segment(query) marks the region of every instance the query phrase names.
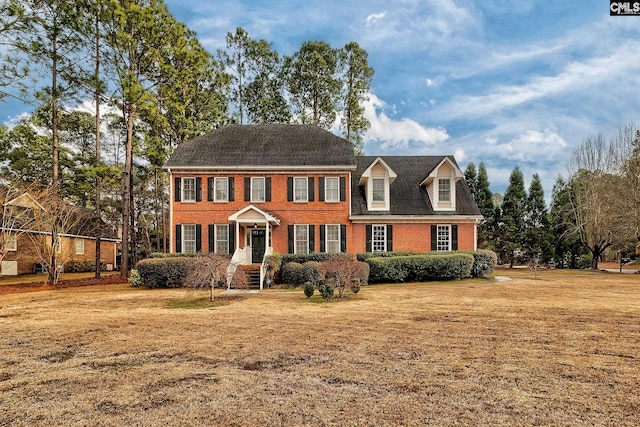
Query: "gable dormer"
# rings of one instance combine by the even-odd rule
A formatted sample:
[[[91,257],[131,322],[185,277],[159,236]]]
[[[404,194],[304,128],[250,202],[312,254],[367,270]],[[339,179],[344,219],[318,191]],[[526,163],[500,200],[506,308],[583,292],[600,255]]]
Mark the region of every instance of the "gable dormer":
[[[450,158],[445,157],[430,173],[424,181],[419,185],[424,185],[426,188],[435,211],[456,211],[456,184],[463,176],[462,172]]]
[[[359,185],[364,187],[367,201],[367,209],[371,211],[386,211],[390,210],[390,186],[397,177],[397,175],[379,156],[363,173],[359,181]]]

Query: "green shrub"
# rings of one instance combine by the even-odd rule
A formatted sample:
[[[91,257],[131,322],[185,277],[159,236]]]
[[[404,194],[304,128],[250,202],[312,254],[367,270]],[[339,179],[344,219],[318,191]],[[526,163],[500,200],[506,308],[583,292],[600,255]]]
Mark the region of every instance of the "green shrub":
[[[151,258],[139,261],[136,266],[137,271],[140,276],[140,283],[145,286],[152,289],[159,288],[171,288],[180,287],[184,285],[183,281],[193,267],[196,259],[191,257],[176,257],[174,258]]]
[[[129,276],[129,283],[130,281],[132,287],[138,287],[143,286],[142,279],[140,275],[137,270],[138,269],[132,269]]]
[[[491,275],[495,269],[495,267],[497,264],[497,256],[495,252],[488,250],[475,250],[477,251],[463,252],[459,253],[467,253],[471,254],[474,258],[474,263],[472,269],[471,276],[476,277],[483,278]]]
[[[371,252],[360,253],[356,255],[357,260],[362,262],[366,262],[370,258],[386,258],[403,256],[407,256],[423,254],[425,253],[419,253],[407,251],[401,252],[377,252],[373,253]]]
[[[474,258],[471,254],[457,253],[428,254],[392,257],[368,258],[367,262],[370,266],[369,280],[374,283],[387,282],[396,282],[442,280],[459,279],[471,276]]]
[[[149,258],[176,258],[185,257],[189,258],[198,256],[198,253],[173,253],[155,252],[151,252],[153,253],[149,254]]]
[[[379,258],[368,258],[366,262],[370,265],[369,282],[371,283],[392,282],[404,282],[408,275],[408,271],[407,270],[402,262],[401,257],[383,257]]]
[[[70,260],[64,264],[64,272],[66,273],[95,272],[95,260]],[[106,263],[101,262],[101,271],[106,271]]]
[[[315,286],[317,286],[322,278],[324,278],[322,266],[321,262],[313,261],[306,261],[302,266],[303,270],[303,274],[305,282],[311,282]]]
[[[318,286],[319,293],[325,301],[329,301],[334,296],[335,286],[335,282],[331,278],[326,280],[321,280]]]
[[[361,286],[359,281],[358,280],[354,280],[356,281],[352,282],[350,289],[352,293],[357,294],[359,291]]]
[[[302,264],[295,262],[289,262],[284,264],[282,268],[282,278],[283,282],[289,285],[294,286],[300,286],[306,281],[304,275],[304,270]]]
[[[308,281],[304,283],[304,292],[305,296],[309,298],[312,297],[315,291],[315,288],[313,283]]]

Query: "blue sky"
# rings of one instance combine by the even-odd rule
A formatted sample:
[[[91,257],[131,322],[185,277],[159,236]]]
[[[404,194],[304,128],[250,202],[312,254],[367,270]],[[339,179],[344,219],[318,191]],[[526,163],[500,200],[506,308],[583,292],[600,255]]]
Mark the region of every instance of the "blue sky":
[[[567,165],[574,148],[586,138],[599,132],[610,136],[627,123],[638,123],[640,106],[640,16],[609,16],[609,3],[605,0],[515,1],[499,0],[465,1],[435,0],[371,1],[327,0],[320,2],[273,0],[253,1],[165,0],[171,12],[196,32],[202,44],[212,53],[225,47],[225,35],[240,25],[255,39],[266,39],[280,55],[291,55],[307,40],[322,40],[337,48],[356,40],[369,54],[369,63],[375,69],[367,111],[372,126],[366,136],[365,151],[368,155],[454,154],[463,169],[470,162],[486,164],[493,192],[503,193],[508,183],[508,176],[517,164],[523,171],[527,187],[533,173],[540,173],[548,200],[557,174],[567,175]],[[2,105],[4,120],[18,113],[14,105]]]

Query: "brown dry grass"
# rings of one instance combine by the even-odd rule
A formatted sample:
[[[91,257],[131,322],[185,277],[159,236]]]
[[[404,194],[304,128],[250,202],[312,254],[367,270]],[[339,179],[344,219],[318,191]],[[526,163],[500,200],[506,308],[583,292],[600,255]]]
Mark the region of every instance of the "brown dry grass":
[[[531,271],[499,271],[514,276],[512,281],[370,286],[346,300],[326,303],[305,299],[301,291],[273,290],[218,302],[203,309],[174,309],[172,303],[207,298],[207,292],[135,289],[125,284],[1,295],[0,304],[0,425],[195,425],[254,426],[543,425],[640,425],[640,276],[544,270],[536,281]]]

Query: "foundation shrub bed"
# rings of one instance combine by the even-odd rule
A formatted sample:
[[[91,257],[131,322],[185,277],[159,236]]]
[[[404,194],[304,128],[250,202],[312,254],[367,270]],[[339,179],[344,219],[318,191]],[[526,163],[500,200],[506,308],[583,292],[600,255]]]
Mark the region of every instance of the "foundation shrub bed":
[[[91,272],[95,271],[95,260],[72,260],[64,263],[64,273],[72,273]],[[100,264],[100,271],[106,271],[106,263],[102,262]]]
[[[460,279],[470,277],[474,263],[474,257],[467,253],[451,253],[449,254],[418,255],[372,258],[368,258],[367,262],[370,267],[369,281],[373,283],[390,282],[404,282]]]
[[[136,265],[135,273],[131,272],[134,279],[130,280],[133,286],[145,286],[151,289],[162,288],[175,288],[184,286],[184,279],[186,278],[196,262],[196,258],[190,257],[167,257],[165,258],[151,258],[139,261]]]
[[[293,286],[299,286],[305,282],[305,278],[304,269],[303,265],[297,262],[289,262],[283,265],[281,273],[282,281],[287,284]]]

